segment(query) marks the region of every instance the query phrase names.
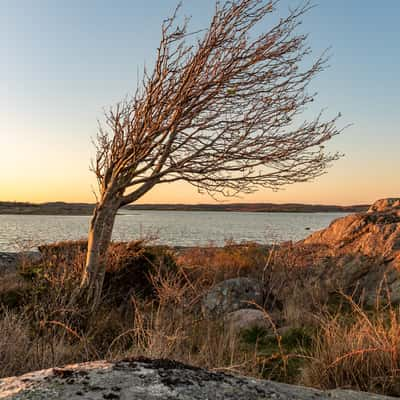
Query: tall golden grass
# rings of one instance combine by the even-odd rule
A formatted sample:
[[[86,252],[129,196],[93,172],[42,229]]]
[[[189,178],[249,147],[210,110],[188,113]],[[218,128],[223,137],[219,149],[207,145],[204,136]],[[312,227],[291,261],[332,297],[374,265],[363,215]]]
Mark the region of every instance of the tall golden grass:
[[[342,295],[351,307],[351,311],[345,314],[338,313],[333,316],[322,316],[318,333],[315,337],[310,360],[303,372],[303,383],[308,385],[327,389],[341,387],[374,392],[398,396],[400,395],[400,309],[392,307],[389,303],[384,306],[377,304],[374,310],[364,311],[351,297]]]

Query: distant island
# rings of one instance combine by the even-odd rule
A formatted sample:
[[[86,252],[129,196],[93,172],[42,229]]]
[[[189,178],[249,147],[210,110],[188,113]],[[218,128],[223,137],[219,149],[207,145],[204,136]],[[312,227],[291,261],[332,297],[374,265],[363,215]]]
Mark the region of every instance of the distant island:
[[[120,210],[140,211],[145,210],[168,211],[223,211],[246,212],[286,212],[291,213],[306,212],[310,213],[321,212],[346,212],[353,213],[366,211],[370,205],[353,205],[349,206],[327,205],[302,204],[292,203],[282,204],[264,203],[224,203],[220,204],[141,204],[129,205]],[[39,204],[24,202],[0,202],[0,214],[42,215],[91,215],[94,208],[94,204],[84,203],[51,202]]]

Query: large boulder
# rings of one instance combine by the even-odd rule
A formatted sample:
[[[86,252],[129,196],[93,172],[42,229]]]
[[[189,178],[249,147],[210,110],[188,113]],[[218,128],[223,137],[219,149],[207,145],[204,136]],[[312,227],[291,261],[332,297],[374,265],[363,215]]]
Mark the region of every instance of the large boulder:
[[[211,288],[202,299],[202,310],[205,315],[212,316],[220,316],[244,308],[250,308],[254,307],[253,305],[263,305],[263,285],[257,280],[244,277],[239,277],[223,281]]]
[[[400,304],[400,199],[383,199],[374,203],[366,213],[352,214],[333,221],[328,228],[314,233],[304,240],[294,245],[300,248],[312,248],[314,257],[320,274],[321,281],[328,282],[327,286],[334,284],[350,294],[358,293],[362,295],[366,304],[373,305],[376,300],[376,296],[379,291],[385,295],[389,295],[392,304]]]
[[[0,380],[0,398],[18,400],[40,399],[75,400],[133,399],[142,400],[199,400],[206,399],[221,400],[225,399],[236,400],[257,400],[261,399],[292,400],[326,400],[330,399],[345,400],[390,400],[390,397],[345,390],[322,391],[304,387],[254,379],[213,372],[168,360],[132,359],[114,363],[102,361],[71,365],[61,369],[51,369],[34,372],[18,377],[5,378]]]
[[[333,221],[329,227],[323,230],[316,232],[301,242],[307,245],[325,245],[335,249],[338,254],[361,253],[367,256],[377,257],[381,257],[389,262],[396,261],[397,266],[400,261],[400,209],[394,209],[389,211],[383,212],[352,214],[340,219]]]

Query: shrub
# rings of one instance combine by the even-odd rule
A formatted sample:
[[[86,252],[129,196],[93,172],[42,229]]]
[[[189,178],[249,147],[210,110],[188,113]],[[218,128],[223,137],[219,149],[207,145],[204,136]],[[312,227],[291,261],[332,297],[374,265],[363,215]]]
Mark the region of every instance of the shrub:
[[[157,246],[144,246],[143,242],[120,243],[112,244],[109,249],[108,260],[103,290],[104,294],[104,298],[107,303],[111,302],[117,305],[125,304],[130,301],[131,296],[149,297],[154,298],[155,292],[151,276],[157,274],[165,275],[171,272],[176,273],[177,269],[172,252],[167,247]]]
[[[256,276],[261,277],[263,269],[267,261],[269,252],[267,247],[254,243],[250,243],[236,244],[228,241],[224,247],[216,247],[212,246],[191,248],[181,251],[177,259],[177,263],[184,268],[191,277],[198,278],[202,278],[204,285],[209,286],[226,279],[242,276]]]
[[[147,246],[143,240],[124,243],[112,243],[109,248],[107,256],[107,263],[103,291],[103,302],[112,303],[118,306],[129,301],[131,295],[150,297],[155,294],[150,277],[151,274],[160,273],[166,273],[170,271],[176,271],[176,265],[172,252],[167,247],[159,246]],[[69,241],[40,246],[39,248],[43,255],[43,259],[40,265],[31,265],[26,267],[22,273],[25,277],[33,279],[38,278],[43,278],[47,280],[57,280],[57,286],[67,287],[70,291],[79,284],[86,257],[87,241]]]
[[[9,309],[20,308],[24,306],[28,297],[29,299],[30,286],[25,280],[15,273],[8,273],[0,277],[0,305]]]

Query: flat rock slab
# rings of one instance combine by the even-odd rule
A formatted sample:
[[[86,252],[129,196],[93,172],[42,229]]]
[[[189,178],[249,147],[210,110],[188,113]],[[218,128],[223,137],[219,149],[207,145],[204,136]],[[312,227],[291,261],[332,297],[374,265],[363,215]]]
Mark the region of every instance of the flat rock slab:
[[[41,399],[76,400],[98,400],[102,399],[131,400],[206,400],[316,400],[320,399],[363,400],[382,400],[391,398],[371,394],[337,390],[327,392],[296,386],[229,375],[221,373],[215,373],[202,369],[185,365],[171,360],[151,360],[141,358],[112,363],[103,361],[72,365],[59,369],[49,369],[27,374],[17,377],[7,378],[0,380],[0,399],[26,400]]]

